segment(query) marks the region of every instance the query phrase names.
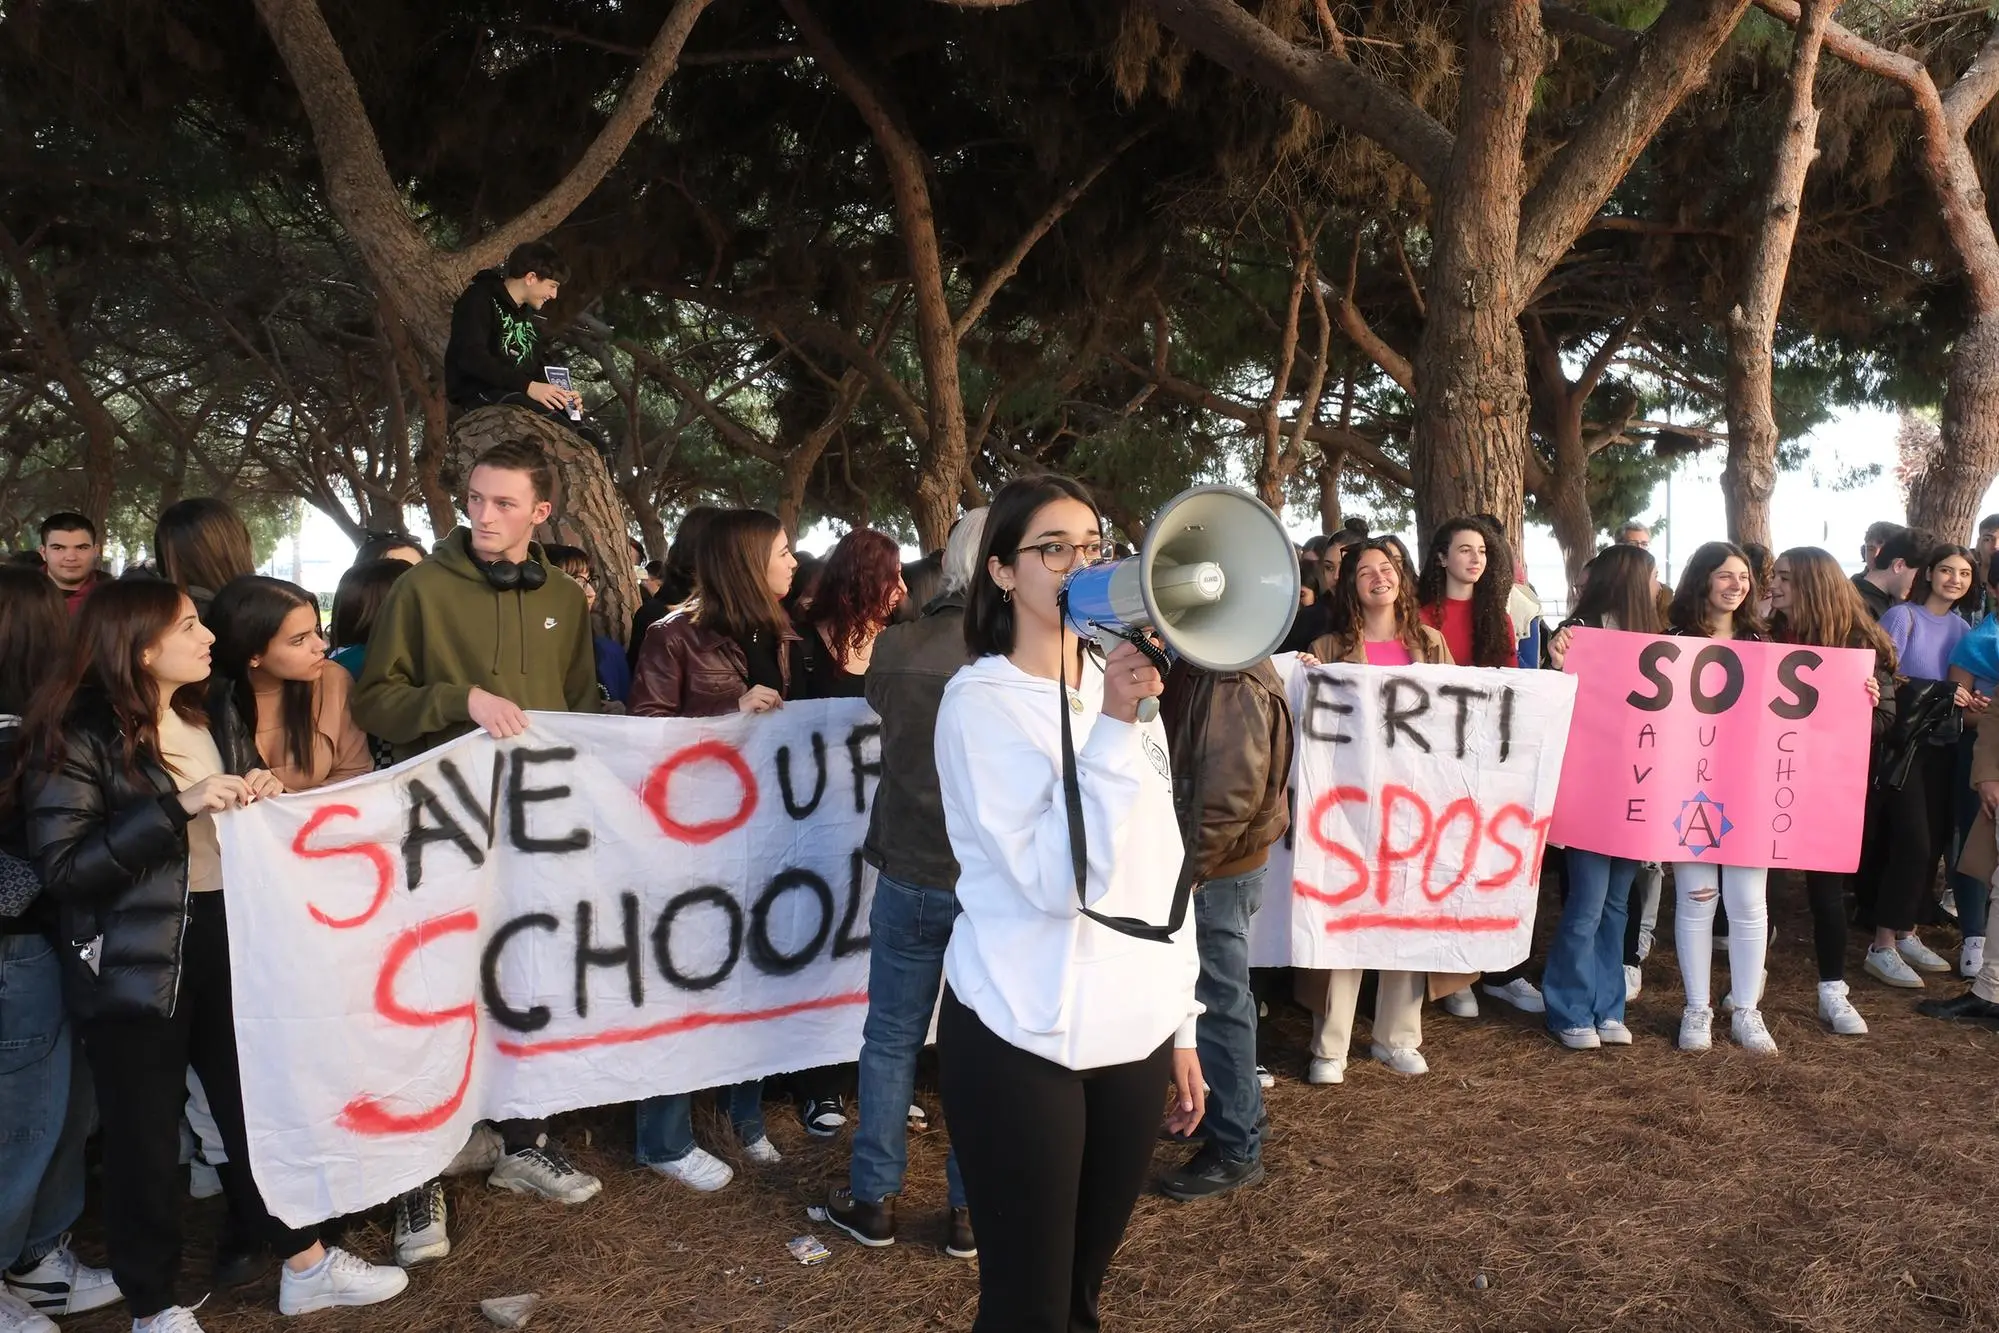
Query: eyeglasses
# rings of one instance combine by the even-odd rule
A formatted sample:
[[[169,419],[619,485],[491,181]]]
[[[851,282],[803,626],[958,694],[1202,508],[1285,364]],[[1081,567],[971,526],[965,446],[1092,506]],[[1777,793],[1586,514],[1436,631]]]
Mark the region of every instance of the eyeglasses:
[[[1066,573],[1080,565],[1085,566],[1096,563],[1103,558],[1107,543],[1097,541],[1075,544],[1059,541],[1052,541],[1036,545],[1019,547],[1016,553],[1032,550],[1038,552],[1045,568],[1052,573]]]

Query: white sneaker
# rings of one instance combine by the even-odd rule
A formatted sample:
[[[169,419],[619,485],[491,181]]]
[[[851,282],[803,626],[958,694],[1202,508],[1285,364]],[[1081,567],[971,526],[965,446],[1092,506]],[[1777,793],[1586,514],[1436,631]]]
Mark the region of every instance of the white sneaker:
[[[1313,1085],[1338,1085],[1344,1082],[1345,1059],[1312,1058],[1309,1063],[1306,1082]]]
[[[1821,981],[1818,985],[1818,1010],[1820,1018],[1829,1024],[1837,1035],[1865,1035],[1868,1031],[1867,1025],[1850,1001],[1847,983],[1843,981]]]
[[[1684,1009],[1677,1042],[1680,1050],[1693,1052],[1710,1050],[1712,1043],[1711,1031],[1713,1016],[1713,1009],[1705,1007],[1696,1008],[1690,1006]]]
[[[1863,970],[1880,981],[1894,987],[1910,989],[1924,988],[1925,984],[1921,976],[1909,966],[1897,948],[1884,949],[1870,946],[1867,951]]]
[[[1897,951],[1916,971],[1930,973],[1949,973],[1952,969],[1951,964],[1921,941],[1917,935],[1898,936],[1896,943]]]
[[[1940,909],[1955,921],[1959,916],[1959,909],[1956,897],[1955,887],[1949,875],[1945,875],[1937,893],[1937,902]]]
[[[598,1179],[574,1167],[562,1152],[542,1135],[538,1146],[505,1155],[488,1176],[488,1185],[513,1192],[532,1194],[567,1205],[581,1204],[596,1196],[603,1187]]]
[[[1598,1031],[1592,1027],[1578,1027],[1553,1031],[1552,1035],[1563,1046],[1572,1050],[1595,1050],[1600,1048],[1602,1042]]]
[[[1625,1024],[1616,1020],[1605,1020],[1597,1025],[1596,1031],[1602,1045],[1611,1045],[1628,1046],[1633,1044],[1633,1034]]]
[[[1736,1043],[1752,1054],[1765,1055],[1778,1055],[1778,1048],[1770,1034],[1758,1009],[1744,1008],[1736,1010],[1731,1019],[1731,1034]]]
[[[782,1160],[782,1156],[766,1135],[744,1145],[744,1155],[752,1163],[759,1166],[771,1166],[779,1164]]]
[[[1525,978],[1516,978],[1500,987],[1482,983],[1478,988],[1487,995],[1504,1002],[1523,1012],[1537,1014],[1545,1012],[1545,1002],[1539,990]]]
[[[4,1279],[4,1290],[46,1316],[77,1314],[102,1307],[122,1299],[122,1294],[110,1272],[83,1264],[71,1248],[69,1236],[65,1233],[55,1248],[24,1274],[8,1270]]]
[[[1639,997],[1642,992],[1642,968],[1636,965],[1624,965],[1625,997],[1627,1004]]]
[[[1405,1076],[1419,1076],[1429,1073],[1427,1062],[1419,1050],[1407,1047],[1391,1048],[1375,1042],[1371,1047],[1372,1058],[1388,1066],[1392,1072]]]
[[[191,1308],[173,1306],[159,1312],[148,1321],[142,1322],[135,1319],[132,1325],[133,1333],[204,1333]]]
[[[1964,938],[1960,952],[1959,973],[1966,978],[1975,978],[1982,969],[1984,961],[1985,938],[1981,936]]]
[[[1473,1019],[1479,1017],[1478,1001],[1469,987],[1442,997],[1441,1004],[1445,1012],[1456,1018]]]
[[[696,1145],[681,1158],[671,1162],[650,1164],[652,1170],[661,1175],[678,1181],[699,1192],[716,1192],[727,1186],[733,1178],[733,1170],[729,1165]]]
[[[58,1326],[51,1320],[39,1313],[24,1301],[0,1290],[0,1333],[59,1333]]]
[[[397,1262],[405,1268],[447,1256],[451,1248],[448,1232],[448,1211],[445,1193],[441,1180],[435,1179],[398,1197],[394,1203],[393,1237]]]
[[[1263,1090],[1267,1091],[1274,1088],[1276,1083],[1276,1078],[1273,1072],[1266,1067],[1259,1064],[1255,1070],[1259,1086]]]
[[[320,1262],[300,1273],[286,1266],[281,1275],[278,1306],[282,1315],[292,1316],[330,1308],[366,1306],[386,1301],[404,1292],[410,1280],[402,1267],[370,1264],[338,1247],[329,1247]]]

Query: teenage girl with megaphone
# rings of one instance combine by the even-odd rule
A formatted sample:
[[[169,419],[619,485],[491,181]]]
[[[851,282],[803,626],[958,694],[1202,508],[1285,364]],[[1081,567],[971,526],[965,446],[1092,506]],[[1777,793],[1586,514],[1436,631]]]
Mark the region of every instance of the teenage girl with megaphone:
[[[1163,726],[1139,719],[1141,703],[1162,693],[1161,674],[1141,649],[1127,641],[1100,660],[1065,625],[1059,598],[1069,574],[1099,559],[1104,544],[1099,517],[1084,487],[1065,477],[1015,479],[993,499],[964,623],[970,662],[947,685],[936,727],[937,767],[950,844],[961,867],[938,1034],[940,1086],[980,1247],[981,1299],[975,1330],[1097,1326],[1098,1291],[1148,1170],[1161,1118],[1159,1091],[1170,1079],[1177,1092],[1167,1126],[1182,1134],[1200,1121],[1205,1097],[1195,1041],[1196,932],[1150,925],[1175,905],[1184,916],[1182,861]]]

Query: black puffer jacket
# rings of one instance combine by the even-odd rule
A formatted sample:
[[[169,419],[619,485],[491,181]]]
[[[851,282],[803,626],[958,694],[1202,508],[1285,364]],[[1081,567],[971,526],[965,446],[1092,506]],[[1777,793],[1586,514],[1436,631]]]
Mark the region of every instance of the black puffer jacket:
[[[107,699],[88,686],[76,696],[65,723],[65,754],[56,771],[30,774],[27,783],[28,844],[59,917],[58,943],[64,962],[65,999],[71,1015],[79,1019],[173,1014],[177,996],[187,901],[187,816],[172,778],[156,757],[141,757],[136,776],[124,765],[122,729]],[[212,728],[226,770],[240,774],[261,765],[243,746],[244,729],[225,718]]]

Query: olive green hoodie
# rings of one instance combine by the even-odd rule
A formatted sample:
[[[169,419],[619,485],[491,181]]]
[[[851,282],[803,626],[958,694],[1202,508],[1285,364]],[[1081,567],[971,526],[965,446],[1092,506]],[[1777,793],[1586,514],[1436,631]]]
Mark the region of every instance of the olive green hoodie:
[[[587,602],[579,584],[548,565],[540,544],[530,544],[530,558],[550,569],[545,585],[533,591],[493,589],[469,552],[469,531],[459,527],[438,544],[433,554],[394,583],[369,637],[363,671],[350,703],[354,720],[364,731],[388,741],[399,761],[473,730],[467,704],[471,689],[479,686],[528,710],[597,712],[600,704]]]

